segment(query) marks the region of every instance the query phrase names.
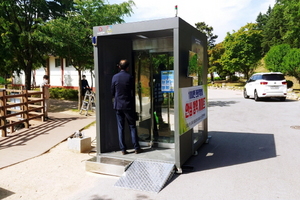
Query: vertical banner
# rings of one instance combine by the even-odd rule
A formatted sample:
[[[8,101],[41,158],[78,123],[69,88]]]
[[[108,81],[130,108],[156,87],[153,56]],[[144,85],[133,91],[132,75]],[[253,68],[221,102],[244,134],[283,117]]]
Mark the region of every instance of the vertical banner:
[[[206,119],[207,115],[207,109],[205,92],[202,86],[193,86],[195,87],[180,88],[179,92],[180,92],[179,98],[180,98],[179,104],[180,108],[179,112],[180,114],[180,132],[179,130],[180,135],[181,135],[191,129],[205,119]]]

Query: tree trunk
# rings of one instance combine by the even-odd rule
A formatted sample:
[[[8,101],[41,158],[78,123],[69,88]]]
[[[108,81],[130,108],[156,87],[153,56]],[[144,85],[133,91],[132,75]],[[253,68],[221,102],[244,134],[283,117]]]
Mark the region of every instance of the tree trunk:
[[[211,83],[215,82],[214,81],[214,73],[212,72],[210,73],[211,79]]]
[[[8,80],[7,82],[8,76],[6,72],[5,77],[5,81],[4,86],[6,90],[8,87]]]
[[[26,67],[24,73],[25,71],[25,88],[26,90],[30,90],[31,88],[31,71],[32,67],[29,63]]]
[[[77,70],[78,72],[78,110],[82,109],[81,108],[82,102],[82,95],[81,93],[82,89],[81,91],[82,86],[81,77],[81,70]]]

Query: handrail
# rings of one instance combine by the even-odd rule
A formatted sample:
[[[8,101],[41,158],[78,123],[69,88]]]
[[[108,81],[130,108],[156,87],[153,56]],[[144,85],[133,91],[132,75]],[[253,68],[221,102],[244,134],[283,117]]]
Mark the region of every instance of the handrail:
[[[44,121],[45,117],[45,109],[44,88],[42,88],[41,91],[31,90],[12,90],[0,89],[0,130],[1,132],[0,136],[5,137],[7,136],[7,128],[10,128],[12,134],[13,130],[13,126],[23,123],[25,124],[25,128],[29,128],[30,120],[41,117],[41,120]],[[12,102],[11,99],[19,99],[21,102]],[[20,110],[11,108],[18,107],[20,108]],[[12,92],[18,93],[20,94],[11,94]],[[33,105],[36,103],[41,105]],[[37,97],[36,96],[40,95],[40,98]],[[37,110],[40,113],[36,113]],[[34,95],[35,97],[30,97]],[[9,121],[11,123],[6,123]],[[15,113],[8,113],[13,112]]]

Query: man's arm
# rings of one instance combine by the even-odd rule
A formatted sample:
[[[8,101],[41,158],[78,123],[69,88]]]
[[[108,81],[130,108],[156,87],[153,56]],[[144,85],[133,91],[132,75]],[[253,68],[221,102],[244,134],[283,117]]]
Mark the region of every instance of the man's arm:
[[[115,78],[113,77],[111,85],[111,94],[114,99],[115,96]]]

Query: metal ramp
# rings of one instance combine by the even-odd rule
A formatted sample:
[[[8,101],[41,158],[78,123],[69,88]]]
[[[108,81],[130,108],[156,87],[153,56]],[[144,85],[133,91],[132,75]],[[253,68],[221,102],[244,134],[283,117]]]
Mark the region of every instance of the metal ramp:
[[[133,161],[131,165],[127,169],[120,178],[115,184],[114,186],[119,187],[133,189],[143,191],[154,192],[158,193],[164,186],[174,173],[175,167],[174,163],[149,160],[136,159],[138,160]]]

